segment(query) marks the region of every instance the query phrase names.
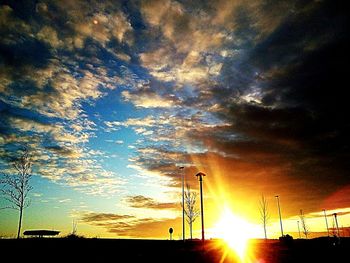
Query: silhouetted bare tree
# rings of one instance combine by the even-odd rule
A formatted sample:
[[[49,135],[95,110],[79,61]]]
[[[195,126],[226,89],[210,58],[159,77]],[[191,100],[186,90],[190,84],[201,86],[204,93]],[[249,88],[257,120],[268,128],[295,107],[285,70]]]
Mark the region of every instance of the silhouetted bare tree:
[[[305,217],[302,210],[300,210],[300,220],[302,228],[302,231],[305,236],[306,240],[308,238],[309,230],[309,229],[306,223]]]
[[[185,198],[185,208],[186,220],[190,227],[190,235],[191,239],[193,238],[192,233],[192,225],[193,223],[199,215],[199,211],[198,208],[197,209],[195,205],[196,205],[197,193],[193,191],[191,191],[190,187],[187,183],[186,185],[186,189],[185,194],[184,200]]]
[[[72,226],[72,233],[70,234],[74,235],[77,235],[77,224],[76,220],[73,219]]]
[[[21,228],[22,224],[23,210],[28,207],[30,203],[28,199],[28,194],[32,187],[29,182],[29,181],[32,176],[31,170],[32,164],[30,159],[28,150],[24,149],[23,153],[21,155],[18,159],[13,162],[13,166],[16,171],[14,174],[5,173],[0,180],[0,184],[2,187],[0,190],[3,196],[11,205],[3,208],[9,208],[14,209],[19,211],[19,220],[17,238],[21,237],[20,236]]]
[[[270,216],[268,210],[268,203],[264,195],[262,195],[260,200],[259,203],[259,207],[261,222],[263,226],[264,231],[265,239],[267,239],[267,227],[269,220]]]

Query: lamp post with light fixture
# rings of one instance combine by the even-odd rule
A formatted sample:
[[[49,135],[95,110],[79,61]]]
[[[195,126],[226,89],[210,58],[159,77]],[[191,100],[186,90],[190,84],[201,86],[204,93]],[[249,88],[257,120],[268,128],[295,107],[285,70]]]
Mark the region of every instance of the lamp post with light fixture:
[[[185,211],[184,194],[184,172],[182,172],[182,226],[183,230],[182,231],[183,241],[185,241]],[[179,170],[183,171],[184,167],[182,166],[178,168],[181,169]]]
[[[282,237],[284,236],[282,222],[281,212],[280,207],[279,197],[278,195],[274,196],[276,197],[278,206],[279,215],[280,223],[281,233]]]
[[[339,226],[338,227],[337,213],[333,213],[336,225],[338,237],[340,237]]]
[[[203,203],[203,194],[202,190],[203,176],[207,176],[204,173],[200,172],[195,175],[199,178],[200,188],[200,192],[201,208],[201,217],[202,233],[202,241],[203,243],[205,239],[204,234],[204,220]]]
[[[323,209],[325,219],[327,231],[328,238],[329,236],[329,231],[328,222],[327,218],[326,211],[327,210]]]

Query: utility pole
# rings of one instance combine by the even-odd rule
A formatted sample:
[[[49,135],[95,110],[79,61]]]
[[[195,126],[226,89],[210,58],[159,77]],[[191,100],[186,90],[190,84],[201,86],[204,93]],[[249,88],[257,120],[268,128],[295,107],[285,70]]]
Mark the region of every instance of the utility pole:
[[[329,230],[327,218],[326,211],[327,210],[323,209],[325,219],[327,231],[328,238],[329,236]]]
[[[202,232],[202,241],[203,243],[205,239],[204,234],[204,220],[203,203],[203,197],[202,186],[203,178],[201,177],[206,176],[204,173],[200,172],[195,175],[198,177],[199,177],[200,188],[200,192],[201,208],[201,216]]]
[[[185,241],[185,211],[184,194],[184,173],[183,171],[184,167],[182,166],[178,168],[183,172],[181,172],[182,176],[182,229],[183,237],[183,241]]]
[[[282,220],[280,207],[279,196],[277,195],[275,196],[277,200],[279,214],[280,222],[281,233],[282,237],[284,236],[283,231]]]

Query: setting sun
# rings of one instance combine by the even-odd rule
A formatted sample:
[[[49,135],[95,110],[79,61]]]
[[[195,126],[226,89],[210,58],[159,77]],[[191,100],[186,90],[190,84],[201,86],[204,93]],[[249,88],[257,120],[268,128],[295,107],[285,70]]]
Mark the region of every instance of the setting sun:
[[[220,217],[220,220],[216,224],[214,228],[214,232],[216,236],[223,239],[227,244],[238,256],[244,262],[247,254],[247,247],[249,239],[257,236],[254,225],[250,224],[243,219],[238,217],[234,215],[230,209],[226,207]]]
[[[350,249],[350,138],[349,105],[346,85],[350,72],[349,17],[345,1],[191,0],[64,0],[1,0],[0,9],[0,248],[10,254],[9,248],[13,248],[17,261],[39,253],[41,258],[78,261],[174,262],[229,263],[344,262],[333,258],[348,258]]]

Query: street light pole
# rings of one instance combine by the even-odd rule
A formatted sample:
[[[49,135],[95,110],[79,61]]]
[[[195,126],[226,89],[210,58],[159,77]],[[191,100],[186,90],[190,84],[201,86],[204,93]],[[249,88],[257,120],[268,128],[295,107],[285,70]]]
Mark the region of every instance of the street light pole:
[[[339,229],[337,217],[337,213],[335,213],[333,214],[335,219],[337,230],[338,237],[340,237]]]
[[[299,225],[299,221],[297,221],[298,228],[299,238],[300,240],[301,238],[300,228]]]
[[[203,178],[201,177],[205,176],[205,174],[201,172],[200,172],[195,175],[198,177],[199,177],[200,188],[200,192],[201,208],[201,216],[202,232],[202,241],[203,243],[205,239],[204,234],[204,220],[203,203],[203,199],[202,186]]]
[[[280,206],[279,197],[278,195],[274,196],[276,197],[278,206],[279,215],[280,221],[280,225],[282,237],[284,236],[283,231],[282,220]]]
[[[329,236],[329,230],[327,218],[326,211],[327,210],[323,209],[325,219],[327,231],[328,238]]]
[[[185,211],[184,194],[184,172],[182,172],[182,225],[183,231],[182,229],[183,233],[183,241],[185,241]],[[181,169],[179,170],[183,170],[185,168],[182,166],[178,168]]]

